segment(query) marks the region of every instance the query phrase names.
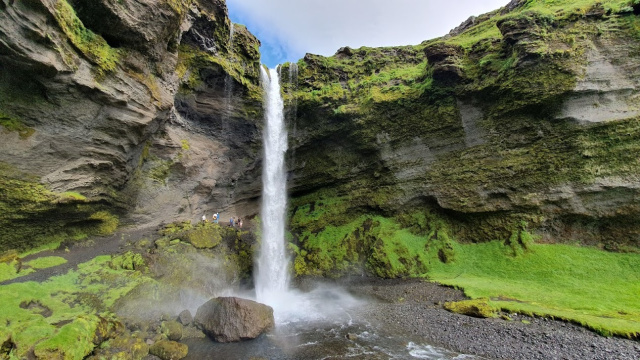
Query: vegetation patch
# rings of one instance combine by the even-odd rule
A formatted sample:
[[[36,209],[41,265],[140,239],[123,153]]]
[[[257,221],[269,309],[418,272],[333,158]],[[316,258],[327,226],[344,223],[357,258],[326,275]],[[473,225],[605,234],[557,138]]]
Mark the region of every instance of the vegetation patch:
[[[0,126],[4,127],[6,131],[13,132],[17,132],[22,140],[30,138],[35,132],[35,129],[27,126],[19,120],[13,117],[0,113]]]
[[[80,264],[77,270],[73,270],[64,275],[53,277],[42,283],[31,282],[6,285],[0,287],[0,300],[3,305],[3,311],[0,317],[0,337],[10,337],[14,345],[9,354],[9,358],[27,358],[30,351],[35,351],[36,356],[47,358],[78,359],[89,355],[96,345],[96,339],[108,339],[115,336],[123,327],[109,311],[114,302],[140,284],[151,280],[140,276],[140,272],[113,268],[108,265],[111,260],[111,256],[100,256],[86,263]],[[47,317],[42,316],[43,309],[47,309]],[[38,305],[29,306],[30,303]]]
[[[454,302],[447,302],[444,304],[444,308],[449,311],[455,313],[476,317],[481,318],[487,318],[496,317],[496,311],[488,302],[488,298],[477,298],[479,299],[466,300]]]
[[[104,205],[90,202],[82,195],[68,192],[60,194],[54,193],[38,182],[38,178],[15,170],[11,165],[0,163],[0,250],[15,249],[22,251],[44,247],[53,247],[65,240],[79,240],[95,234],[106,235],[113,233],[118,225],[118,217],[105,209]]]
[[[67,36],[73,45],[89,60],[98,66],[100,74],[107,73],[116,70],[120,55],[117,50],[110,47],[106,41],[99,35],[86,28],[82,22],[77,16],[72,6],[65,0],[57,0],[56,5],[56,10],[54,14],[58,24]]]
[[[640,307],[636,299],[640,289],[640,253],[613,253],[590,247],[554,244],[536,244],[536,236],[529,231],[530,221],[537,221],[535,217],[507,216],[503,214],[494,219],[470,216],[463,220],[432,210],[418,210],[400,214],[392,218],[369,212],[366,207],[360,208],[355,192],[340,195],[336,192],[322,191],[291,200],[291,238],[289,248],[294,258],[294,270],[297,275],[338,276],[365,272],[385,278],[404,277],[424,277],[440,283],[464,289],[467,296],[481,301],[447,305],[453,312],[472,304],[481,309],[499,310],[562,319],[580,324],[601,334],[636,338],[640,330]],[[458,234],[467,237],[471,234],[483,234],[496,240],[483,243],[459,243]]]
[[[34,259],[24,263],[24,265],[36,270],[40,269],[44,269],[64,264],[68,261],[62,257],[56,256],[49,256],[47,257],[42,257]]]
[[[640,305],[636,300],[640,287],[640,258],[639,254],[612,253],[593,248],[565,245],[531,244],[528,251],[517,257],[511,256],[511,249],[498,242],[477,244],[454,244],[458,260],[450,264],[431,261],[428,276],[434,281],[464,289],[465,294],[473,298],[489,298],[491,307],[511,312],[562,319],[580,324],[606,336],[612,335],[635,338],[640,334]]]

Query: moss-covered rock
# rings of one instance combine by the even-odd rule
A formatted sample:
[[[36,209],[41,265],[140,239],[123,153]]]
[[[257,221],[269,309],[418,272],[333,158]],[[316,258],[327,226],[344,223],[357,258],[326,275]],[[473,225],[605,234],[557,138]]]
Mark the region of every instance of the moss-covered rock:
[[[314,252],[302,244],[313,243],[326,224],[343,225],[365,214],[391,218],[401,213],[426,210],[440,219],[449,239],[470,242],[499,240],[523,250],[520,240],[541,235],[548,241],[579,241],[613,249],[639,245],[639,226],[640,208],[628,200],[637,195],[638,162],[625,156],[621,149],[634,149],[639,108],[630,105],[639,90],[632,82],[640,73],[626,71],[637,56],[636,16],[628,14],[623,1],[602,3],[562,1],[551,5],[535,1],[482,15],[443,38],[427,41],[417,46],[373,49],[366,48],[342,50],[330,58],[309,54],[295,65],[285,64],[282,70],[297,69],[297,78],[283,85],[291,130],[297,133],[290,143],[293,205],[292,232],[298,249],[294,268],[312,274],[315,266],[338,268],[342,258]],[[349,200],[342,206],[312,222],[299,221],[301,212],[322,203],[326,188]],[[440,262],[455,262],[455,255],[445,241],[438,248]],[[382,270],[387,268],[384,247],[379,244],[370,250]],[[609,94],[616,105],[592,95],[594,91]],[[338,237],[349,237],[346,229]]]
[[[116,270],[118,269],[131,270],[143,270],[146,268],[146,264],[141,254],[130,251],[120,255],[114,255],[109,263],[109,267]]]
[[[487,302],[487,299],[479,298],[480,299],[466,300],[454,302],[447,302],[443,305],[446,310],[456,313],[475,317],[484,318],[490,318],[496,316],[496,310],[491,307]]]
[[[175,321],[166,321],[162,323],[162,333],[166,334],[166,335],[169,340],[178,341],[182,338],[183,332],[183,327],[179,322]]]
[[[183,358],[187,356],[188,352],[188,346],[174,341],[166,340],[161,340],[151,345],[149,349],[149,353],[158,357],[164,360],[178,360]]]

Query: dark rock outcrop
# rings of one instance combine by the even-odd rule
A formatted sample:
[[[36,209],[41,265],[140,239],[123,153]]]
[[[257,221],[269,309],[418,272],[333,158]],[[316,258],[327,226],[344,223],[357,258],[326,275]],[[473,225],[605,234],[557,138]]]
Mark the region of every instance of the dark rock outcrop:
[[[464,50],[460,46],[439,42],[428,46],[424,49],[428,62],[432,66],[433,72],[433,79],[445,83],[454,83],[464,77],[464,70],[461,63]]]
[[[234,342],[256,338],[264,332],[270,330],[275,326],[272,307],[250,300],[232,297],[220,297],[209,301],[198,308],[194,321],[203,331],[208,336],[218,342]]]

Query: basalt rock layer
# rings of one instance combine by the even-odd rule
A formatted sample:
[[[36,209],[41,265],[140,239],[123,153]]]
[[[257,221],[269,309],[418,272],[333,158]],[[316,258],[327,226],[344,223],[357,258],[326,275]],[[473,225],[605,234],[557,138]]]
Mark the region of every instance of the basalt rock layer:
[[[240,215],[256,214],[255,200],[259,195],[259,174],[256,166],[259,162],[261,103],[259,83],[259,41],[243,27],[237,26],[232,34],[225,3],[219,0],[131,0],[117,1],[51,0],[17,1],[1,0],[0,5],[0,206],[0,249],[31,247],[63,237],[80,238],[91,234],[112,232],[120,221],[149,224],[201,217],[202,213],[228,210]]]
[[[640,65],[639,7],[630,1],[570,2],[512,1],[507,7],[469,20],[447,36],[407,47],[350,49],[329,57],[307,54],[303,60],[283,67],[297,74],[296,81],[285,87],[291,134],[289,160],[292,199],[291,218],[297,273],[326,274],[363,262],[377,274],[385,258],[399,257],[399,266],[413,270],[402,273],[380,273],[386,277],[422,273],[409,245],[389,240],[386,222],[375,217],[393,218],[397,226],[425,236],[441,245],[441,261],[447,261],[447,242],[450,238],[472,242],[497,240],[525,244],[530,235],[547,242],[578,242],[622,250],[640,246],[640,180],[640,165],[636,155],[640,147]],[[326,238],[336,239],[328,248],[318,245]]]

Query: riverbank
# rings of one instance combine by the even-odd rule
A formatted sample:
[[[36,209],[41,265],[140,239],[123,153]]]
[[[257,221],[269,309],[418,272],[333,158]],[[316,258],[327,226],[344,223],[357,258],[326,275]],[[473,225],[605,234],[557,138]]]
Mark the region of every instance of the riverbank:
[[[362,316],[391,332],[408,332],[421,337],[427,342],[462,353],[473,354],[493,359],[520,359],[524,360],[545,359],[640,359],[640,342],[619,338],[601,336],[585,328],[564,322],[541,318],[534,318],[517,314],[509,314],[510,320],[499,318],[482,319],[448,312],[442,306],[445,301],[458,301],[465,298],[462,291],[421,280],[386,280],[371,278],[350,278],[340,282],[354,294],[374,300],[360,309]]]

